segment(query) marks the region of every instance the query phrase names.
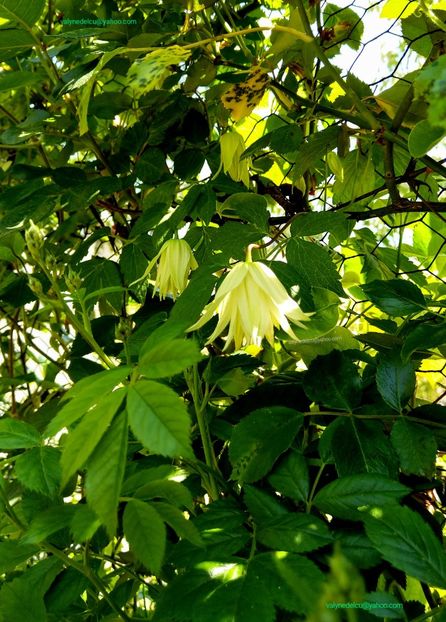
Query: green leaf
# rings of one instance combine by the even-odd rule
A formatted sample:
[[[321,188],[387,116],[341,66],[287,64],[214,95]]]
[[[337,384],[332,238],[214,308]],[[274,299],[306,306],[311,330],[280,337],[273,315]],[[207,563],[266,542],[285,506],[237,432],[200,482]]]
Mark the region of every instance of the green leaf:
[[[426,308],[426,302],[420,289],[415,285],[408,281],[400,279],[392,279],[387,281],[383,280],[376,280],[361,286],[366,295],[374,305],[389,315],[399,317],[419,312]]]
[[[313,504],[320,510],[333,516],[349,520],[360,517],[361,511],[370,506],[381,506],[394,501],[397,502],[410,492],[409,488],[378,473],[362,473],[337,479],[323,487],[314,497]]]
[[[382,561],[380,553],[376,550],[369,538],[363,532],[357,531],[357,525],[354,525],[355,529],[341,530],[337,530],[335,535],[336,539],[341,545],[341,550],[345,557],[359,569],[367,569],[376,566]]]
[[[303,614],[311,612],[315,601],[314,595],[322,590],[324,576],[322,572],[314,562],[301,555],[279,551],[258,554],[253,558],[252,567],[263,581],[273,600],[275,605],[285,610]]]
[[[179,538],[188,540],[193,544],[200,547],[203,546],[203,542],[199,532],[193,522],[185,517],[182,511],[168,503],[160,502],[154,502],[150,504],[152,508],[154,508],[161,517],[163,521],[169,525],[176,533]]]
[[[40,550],[35,545],[25,544],[11,539],[0,542],[0,573],[3,574],[13,570],[17,570],[19,566]]]
[[[176,393],[169,388],[156,382],[143,380],[129,387],[127,403],[129,422],[133,432],[140,442],[152,452],[167,456],[177,456],[190,457],[192,453],[190,442],[190,418],[185,406]]]
[[[120,388],[104,396],[86,413],[81,421],[74,430],[70,431],[67,439],[64,444],[61,462],[62,472],[62,486],[66,485],[72,475],[82,468],[87,460],[98,444],[100,440],[108,428],[120,406],[126,394],[126,388]]]
[[[32,48],[35,44],[35,40],[30,32],[17,29],[1,29],[0,46],[0,58],[3,60],[14,56],[28,48]]]
[[[434,432],[425,426],[413,422],[405,418],[399,418],[393,426],[391,433],[391,441],[399,457],[401,470],[405,473],[423,476],[429,478],[434,476],[437,450],[437,444],[435,438]]]
[[[166,543],[166,531],[165,526],[158,512],[150,505],[138,500],[129,500],[124,511],[123,522],[123,526],[124,532],[132,550],[136,556],[152,573],[159,574],[164,559]]]
[[[269,494],[260,488],[249,485],[244,485],[244,502],[249,512],[256,523],[260,524],[266,520],[282,514],[286,514],[287,512],[286,508],[280,504],[278,498]]]
[[[306,502],[309,492],[309,474],[307,462],[304,456],[299,452],[294,450],[290,453],[276,466],[274,470],[268,478],[269,482],[274,489],[281,494],[290,498],[297,502]]]
[[[372,515],[365,518],[365,526],[367,535],[385,559],[398,569],[434,587],[446,589],[446,555],[441,544],[428,524],[423,520],[419,514],[406,507],[392,505],[376,510]]]
[[[70,426],[86,414],[88,410],[99,404],[104,398],[108,394],[127,377],[130,371],[130,367],[123,366],[115,369],[103,371],[78,381],[64,396],[63,401],[70,400],[68,403],[64,404],[54,419],[51,420],[45,432],[45,436],[49,437],[53,436],[63,428]]]
[[[101,523],[97,516],[87,504],[76,504],[76,511],[70,523],[70,529],[75,542],[80,543],[86,542],[86,541],[91,539],[100,526]]]
[[[446,132],[444,127],[438,127],[432,126],[428,120],[420,120],[410,132],[408,143],[409,151],[413,158],[421,158],[435,146],[444,136]]]
[[[45,7],[45,0],[34,0],[30,2],[27,0],[0,0],[0,18],[4,18],[15,23],[26,30],[37,22]]]
[[[338,350],[334,350],[327,355],[317,357],[312,361],[304,379],[304,389],[310,399],[327,407],[351,411],[359,404],[362,392],[361,381],[357,367],[351,359]],[[323,384],[321,378],[325,379]]]
[[[417,350],[425,351],[430,348],[437,347],[446,344],[446,323],[438,324],[433,324],[428,323],[424,324],[419,324],[405,336],[401,351],[401,357],[406,360]]]
[[[342,212],[308,212],[300,213],[296,219],[291,223],[291,233],[293,236],[304,237],[316,235],[323,233],[329,232],[334,235],[338,242],[342,242],[351,232],[352,222],[348,220],[347,215]]]
[[[354,337],[349,329],[341,326],[336,326],[331,330],[319,337],[312,339],[300,339],[298,341],[287,344],[287,350],[294,352],[298,352],[307,366],[318,356],[328,354],[334,350],[341,350],[360,349],[359,341]]]
[[[117,509],[126,461],[128,428],[125,413],[121,413],[114,421],[103,437],[90,458],[87,465],[86,490],[88,503],[106,527],[110,537],[115,534],[117,523]]]
[[[67,504],[54,506],[38,514],[33,518],[29,527],[22,538],[22,542],[26,544],[37,544],[45,540],[50,536],[67,527],[70,523],[75,511],[75,506]]]
[[[299,553],[312,551],[327,545],[332,542],[332,537],[326,524],[316,517],[306,514],[300,514],[296,513],[275,517],[260,525],[257,531],[257,538],[264,545],[275,550]]]
[[[398,351],[391,351],[380,355],[376,373],[376,382],[379,393],[385,402],[392,408],[401,413],[403,408],[411,398],[415,390],[416,378],[414,363],[410,361],[403,362]]]
[[[274,622],[275,616],[273,603],[266,584],[260,580],[252,564],[248,563],[244,569],[242,565],[232,569],[230,577],[224,577],[219,581],[214,581],[216,588],[205,597],[199,599],[193,611],[193,618],[195,622],[214,622],[218,620],[227,620],[233,622]]]
[[[359,473],[378,473],[396,479],[398,471],[398,460],[388,437],[384,432],[382,423],[375,421],[369,421],[352,418],[344,418],[335,426],[331,439],[331,449],[334,459],[338,475],[342,477]]]
[[[191,340],[177,339],[167,340],[163,340],[153,345],[149,348],[143,347],[140,354],[140,359],[138,367],[141,373],[148,378],[157,378],[170,377],[181,372],[188,367],[198,362],[203,358],[196,342]]]
[[[22,70],[24,71],[3,71],[0,77],[0,92],[14,90],[41,83],[44,76],[44,74],[37,71],[35,72]]]
[[[0,421],[0,449],[3,450],[27,448],[31,448],[40,443],[40,436],[35,428],[29,424],[25,422],[4,417]]]
[[[337,203],[355,202],[357,198],[373,190],[375,185],[375,174],[374,165],[371,156],[371,150],[368,157],[364,155],[358,150],[350,151],[342,160],[343,172],[343,178],[342,180],[337,177],[333,189],[333,200]]]
[[[386,591],[387,592],[377,592],[367,593],[364,598],[365,602],[379,605],[379,607],[371,608],[369,610],[374,616],[384,618],[387,620],[394,619],[402,619],[406,620],[406,613],[401,602],[394,596]]]
[[[155,479],[137,487],[133,496],[146,500],[157,498],[162,498],[167,500],[173,505],[180,507],[184,506],[190,510],[193,510],[194,505],[191,493],[186,486],[178,482],[166,479]],[[128,487],[128,482],[125,483]]]
[[[18,457],[15,464],[15,469],[17,478],[26,488],[50,497],[55,496],[58,491],[61,479],[60,456],[60,450],[53,447],[47,446],[40,446],[29,450]]]
[[[44,595],[61,570],[62,562],[53,556],[40,561],[21,575],[8,582],[4,582],[0,592],[0,619],[5,622],[21,622],[25,620],[29,622],[48,622],[47,614],[44,602]]]
[[[165,155],[161,149],[153,147],[146,150],[142,156],[138,160],[135,170],[138,177],[145,183],[152,186],[162,181],[166,181],[169,176],[169,170],[167,167]]]
[[[337,126],[333,125],[326,129],[316,132],[307,138],[307,140],[298,150],[295,158],[294,177],[296,178],[302,176],[306,171],[310,169],[327,153],[336,147],[337,141],[341,129]]]
[[[144,273],[148,264],[147,258],[137,244],[130,243],[125,246],[122,251],[120,261],[120,268],[123,275],[124,281],[127,286],[139,279]]]
[[[249,483],[254,482],[267,474],[276,460],[292,443],[303,422],[303,416],[295,410],[283,407],[273,407],[256,410],[244,418],[233,430],[229,448],[229,457],[233,470],[230,478]]]
[[[262,231],[268,231],[268,223],[269,213],[267,209],[267,203],[265,198],[260,195],[248,192],[231,194],[224,202],[219,209],[222,214],[226,215],[228,211],[234,213],[242,219],[256,226]]]
[[[79,269],[80,275],[84,280],[83,284],[86,290],[88,305],[88,309],[98,302],[98,299],[105,299],[115,310],[120,311],[122,303],[122,284],[119,269],[116,263],[110,260],[99,257],[82,262]]]
[[[298,238],[294,238],[289,241],[287,245],[286,253],[289,264],[294,268],[299,276],[299,284],[305,288],[318,287],[327,289],[342,297],[346,297],[340,282],[340,277],[333,262],[325,248],[316,242],[310,242]]]

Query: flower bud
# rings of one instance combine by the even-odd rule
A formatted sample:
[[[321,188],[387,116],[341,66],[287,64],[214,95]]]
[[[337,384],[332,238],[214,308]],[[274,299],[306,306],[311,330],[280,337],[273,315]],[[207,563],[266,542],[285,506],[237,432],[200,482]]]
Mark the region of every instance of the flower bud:
[[[69,292],[72,293],[76,292],[80,290],[82,286],[82,280],[79,274],[69,267],[68,272],[65,278],[66,285]]]
[[[41,282],[36,278],[32,276],[29,276],[28,281],[28,285],[32,292],[38,297],[39,297],[43,295],[43,287]]]
[[[32,220],[29,220],[29,225],[25,232],[25,241],[32,258],[37,262],[40,258],[40,251],[44,243],[44,239],[41,231],[38,226],[34,224]]]
[[[251,163],[251,158],[240,159],[246,148],[246,146],[242,136],[234,130],[229,130],[220,137],[221,160],[224,172],[228,174],[235,181],[242,181],[245,186],[249,187],[249,170]]]

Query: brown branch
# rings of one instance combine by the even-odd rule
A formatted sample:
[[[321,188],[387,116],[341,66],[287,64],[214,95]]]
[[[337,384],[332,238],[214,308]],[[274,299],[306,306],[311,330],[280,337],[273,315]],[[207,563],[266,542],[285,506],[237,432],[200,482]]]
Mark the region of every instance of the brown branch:
[[[360,212],[359,211],[345,212],[348,216],[348,218],[358,221],[365,220],[372,218],[381,218],[390,215],[402,213],[425,213],[430,212],[434,213],[439,212],[446,212],[446,202],[411,201],[406,201],[396,204],[392,204],[383,208]]]

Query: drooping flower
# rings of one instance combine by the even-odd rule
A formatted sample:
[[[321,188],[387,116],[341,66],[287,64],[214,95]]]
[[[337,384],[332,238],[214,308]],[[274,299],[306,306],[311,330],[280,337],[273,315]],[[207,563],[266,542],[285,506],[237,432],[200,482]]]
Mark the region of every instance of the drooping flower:
[[[149,274],[156,262],[157,264],[157,269],[155,281],[155,290],[158,289],[159,297],[163,299],[170,294],[174,299],[183,292],[187,285],[190,272],[198,267],[196,260],[189,245],[185,240],[179,239],[172,239],[165,242],[156,256],[150,263],[145,274]]]
[[[242,181],[245,186],[249,187],[249,169],[251,162],[250,158],[240,159],[246,148],[243,138],[236,130],[229,130],[223,134],[220,138],[221,160],[224,172],[228,174],[235,181]]]
[[[243,346],[254,345],[260,347],[263,337],[273,346],[274,340],[274,329],[281,327],[292,339],[297,339],[291,327],[289,320],[301,327],[305,326],[301,322],[309,319],[309,315],[301,311],[298,305],[288,294],[285,288],[271,269],[261,262],[254,262],[249,259],[235,265],[229,272],[216,292],[214,300],[205,307],[202,317],[187,330],[192,331],[201,327],[212,318],[215,313],[219,316],[217,325],[207,343],[212,342],[228,328],[228,332],[224,352],[234,341],[235,349],[239,349]]]

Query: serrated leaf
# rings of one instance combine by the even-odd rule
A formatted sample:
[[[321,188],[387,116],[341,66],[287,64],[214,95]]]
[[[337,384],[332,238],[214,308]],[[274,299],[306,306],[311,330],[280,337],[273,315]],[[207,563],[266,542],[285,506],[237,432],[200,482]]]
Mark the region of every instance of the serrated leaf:
[[[3,574],[8,572],[11,570],[16,570],[19,566],[30,558],[30,557],[39,552],[39,548],[34,545],[26,544],[11,539],[0,542],[0,573]]]
[[[0,18],[4,18],[15,23],[26,30],[37,22],[45,7],[45,0],[33,0],[33,2],[29,2],[28,0],[0,0]]]
[[[76,504],[76,511],[70,523],[70,530],[76,543],[82,543],[91,539],[101,524],[101,523],[97,516],[89,506],[85,504]]]
[[[266,583],[260,579],[251,563],[245,568],[234,568],[231,573],[242,574],[236,578],[230,577],[221,581],[215,581],[215,589],[204,599],[200,599],[193,611],[193,618],[195,622],[209,622],[217,620],[227,620],[233,622],[273,622],[275,618],[274,606]]]
[[[87,465],[86,488],[87,499],[89,504],[106,528],[111,537],[115,534],[117,523],[117,510],[119,498],[126,462],[127,443],[128,431],[126,413],[121,413],[106,432],[90,457]]]
[[[61,482],[60,451],[54,447],[44,446],[40,446],[29,450],[18,457],[15,464],[15,470],[17,478],[25,488],[42,494],[51,497],[55,496],[58,491]]]
[[[136,95],[140,95],[160,86],[169,73],[169,67],[173,66],[185,61],[190,56],[191,51],[177,45],[171,45],[164,48],[159,48],[149,52],[146,56],[141,59],[137,59],[130,67],[127,77],[129,86]]]
[[[295,160],[294,174],[295,178],[302,176],[305,172],[311,168],[324,156],[330,151],[336,147],[337,142],[340,131],[339,126],[332,125],[318,132],[316,132],[308,137],[306,142],[301,146],[297,152]]]
[[[416,381],[415,367],[412,361],[403,362],[398,351],[392,351],[381,354],[377,368],[376,375],[376,382],[379,393],[385,402],[392,408],[401,413],[402,410],[414,393]]]
[[[327,407],[351,411],[359,404],[362,392],[361,380],[357,367],[351,359],[338,350],[334,350],[327,355],[317,356],[311,363],[304,379],[304,389],[310,399]],[[325,382],[320,382],[322,377]]]
[[[4,582],[0,591],[0,620],[7,622],[20,622],[24,619],[28,622],[47,622],[48,618],[44,600],[45,593],[62,569],[62,562],[53,556],[40,561],[27,570],[21,575],[8,582]]]
[[[28,423],[4,417],[0,421],[0,450],[18,449],[34,447],[40,443],[40,436],[36,429]]]
[[[410,492],[409,488],[397,482],[377,473],[362,473],[337,479],[323,487],[316,495],[313,500],[313,504],[320,510],[333,516],[346,519],[357,518],[361,512],[360,508],[367,506],[379,506],[387,504],[393,501],[397,502]]]
[[[252,563],[253,570],[260,575],[267,587],[276,606],[286,610],[302,614],[308,613],[314,606],[314,595],[321,590],[324,577],[322,572],[315,563],[303,556],[291,553],[279,552],[263,553],[254,557]]]
[[[181,372],[203,358],[196,342],[191,340],[177,339],[173,339],[168,341],[163,340],[148,349],[143,346],[138,367],[141,373],[148,378],[160,378],[172,376]]]
[[[187,519],[182,511],[168,503],[160,502],[153,502],[151,505],[161,517],[163,521],[169,525],[176,533],[179,538],[188,540],[193,544],[200,547],[203,546],[203,542],[199,532],[192,521]]]
[[[358,531],[355,524],[355,529],[345,530],[337,530],[335,536],[341,545],[341,551],[347,558],[351,562],[359,569],[364,569],[371,568],[378,565],[382,561],[380,553],[376,550],[369,538],[362,531]]]
[[[408,281],[401,279],[392,279],[390,280],[375,280],[367,284],[361,286],[366,295],[374,305],[386,313],[392,316],[400,317],[414,313],[417,313],[426,308],[426,301],[420,289],[414,284]]]
[[[249,485],[244,485],[244,502],[249,512],[257,524],[279,515],[286,514],[287,512],[286,508],[281,505],[277,497],[270,494],[260,488]]]
[[[417,350],[422,350],[424,351],[433,347],[437,347],[446,344],[446,323],[438,324],[427,324],[419,324],[405,336],[401,351],[401,357],[406,360]]]
[[[343,417],[335,427],[331,437],[331,449],[339,477],[343,477],[360,473],[378,473],[392,479],[397,477],[398,469],[398,459],[388,437],[384,432],[382,423],[375,421],[369,421]]]
[[[446,555],[441,544],[428,524],[423,520],[419,514],[406,507],[392,505],[377,510],[373,515],[365,518],[366,533],[375,546],[381,553],[384,559],[388,561],[398,569],[434,587],[446,589]]]
[[[294,410],[283,407],[273,407],[256,410],[246,417],[233,429],[229,450],[229,458],[233,467],[231,478],[248,483],[254,482],[267,474],[276,460],[291,444],[303,422],[303,415]]]
[[[166,541],[166,531],[165,526],[160,516],[152,506],[139,500],[129,500],[124,511],[123,522],[124,533],[130,545],[131,549],[139,560],[149,569],[155,574],[159,574],[165,553]]]
[[[268,231],[268,223],[269,213],[267,209],[267,203],[265,198],[261,195],[249,192],[235,193],[227,198],[219,208],[222,214],[226,215],[227,212],[235,214],[244,220],[256,226],[263,231]]]
[[[408,143],[409,151],[413,158],[421,158],[433,148],[445,135],[445,128],[432,126],[428,120],[420,120],[410,132]]]
[[[139,498],[147,500],[157,498],[162,498],[167,500],[172,504],[179,507],[185,507],[192,511],[194,504],[192,496],[188,488],[179,482],[165,479],[155,479],[140,486],[135,490],[134,495]]]
[[[20,541],[26,544],[37,544],[43,541],[53,534],[67,527],[70,524],[76,508],[72,505],[66,504],[54,506],[40,513],[32,519],[30,526]]]
[[[340,276],[333,262],[325,248],[316,242],[311,242],[298,238],[294,238],[289,241],[286,249],[286,253],[289,264],[294,268],[299,276],[299,284],[307,288],[318,287],[327,289],[342,297],[345,297],[345,293],[340,283]]]
[[[292,499],[297,502],[306,502],[309,492],[309,474],[307,462],[303,454],[297,451],[293,451],[283,459],[275,468],[268,478],[269,482],[276,491]]]
[[[426,427],[417,423],[412,422],[406,418],[399,418],[393,426],[391,433],[391,441],[399,457],[401,470],[405,473],[423,476],[429,478],[434,475],[437,450],[437,445],[433,431]]]
[[[177,456],[190,457],[192,453],[190,445],[190,418],[185,406],[180,400],[176,393],[167,387],[156,382],[143,380],[129,387],[127,403],[130,425],[135,435],[141,443],[151,451],[162,455],[175,457]]]
[[[98,403],[128,376],[131,367],[120,367],[115,369],[103,371],[78,381],[64,396],[61,409],[56,416],[49,424],[45,432],[46,437],[54,436],[60,429],[70,426],[78,420],[91,408]],[[70,400],[69,402],[65,403],[66,400]]]
[[[316,517],[306,514],[300,514],[296,513],[276,517],[260,525],[257,531],[257,538],[264,545],[272,549],[297,553],[301,553],[316,550],[332,542],[332,537],[326,524]]]
[[[125,396],[126,392],[126,388],[121,388],[104,396],[95,404],[93,408],[86,413],[82,420],[76,428],[70,432],[64,444],[61,462],[62,472],[62,487],[66,484],[72,475],[82,468],[89,457],[99,442],[109,426],[120,406]]]

